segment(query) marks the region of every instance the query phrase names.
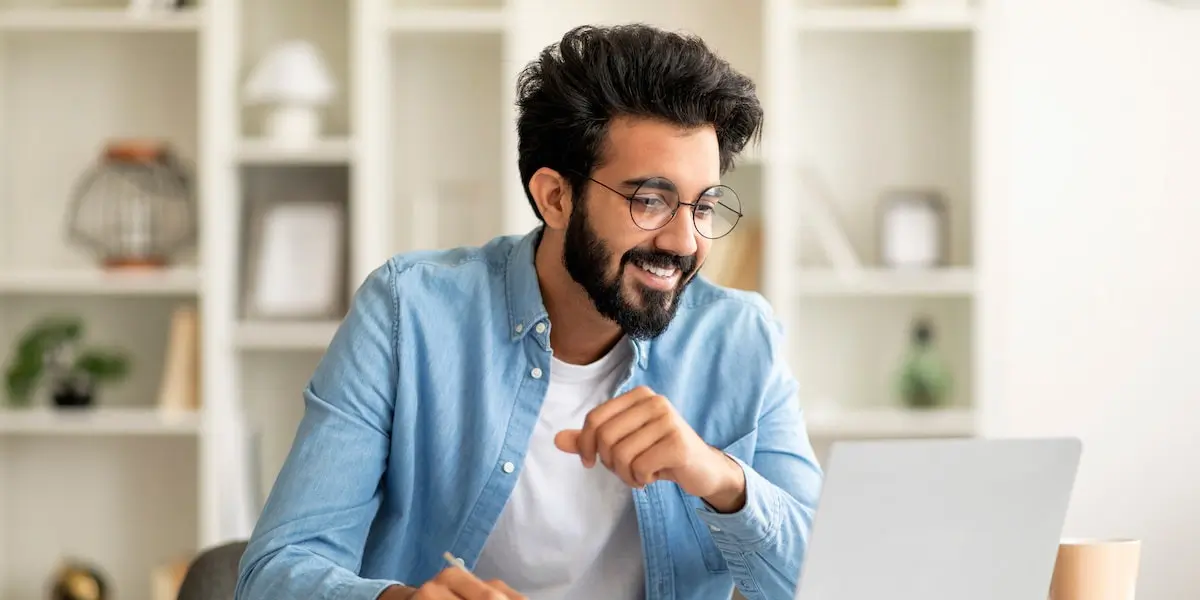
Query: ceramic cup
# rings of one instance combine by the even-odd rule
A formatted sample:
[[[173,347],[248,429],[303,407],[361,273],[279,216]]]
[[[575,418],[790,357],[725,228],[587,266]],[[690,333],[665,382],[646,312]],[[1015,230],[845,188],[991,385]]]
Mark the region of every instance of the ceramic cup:
[[[1064,539],[1060,544],[1052,579],[1049,600],[1134,600],[1140,560],[1141,545],[1139,540],[1127,539]]]

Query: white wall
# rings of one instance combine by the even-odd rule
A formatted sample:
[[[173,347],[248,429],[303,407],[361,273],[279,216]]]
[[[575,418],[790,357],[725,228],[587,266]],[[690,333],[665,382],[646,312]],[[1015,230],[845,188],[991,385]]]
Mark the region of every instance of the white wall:
[[[983,389],[989,406],[989,434],[1068,434],[1082,436],[1086,450],[1067,526],[1068,536],[1140,536],[1145,542],[1139,600],[1175,600],[1200,594],[1200,450],[1195,444],[1200,423],[1200,138],[1200,10],[1171,9],[1155,0],[1000,0],[990,12],[983,85],[985,110],[999,118],[987,126],[982,188],[990,195],[983,218],[1002,226],[989,230],[982,249],[986,287],[997,293],[982,306],[989,367]]]

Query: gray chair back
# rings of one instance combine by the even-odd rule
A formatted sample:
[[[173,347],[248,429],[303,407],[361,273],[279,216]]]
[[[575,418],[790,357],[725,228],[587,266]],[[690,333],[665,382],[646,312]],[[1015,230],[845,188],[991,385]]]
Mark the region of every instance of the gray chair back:
[[[247,545],[245,541],[237,541],[210,548],[200,553],[190,564],[181,586],[177,600],[233,600],[239,569],[239,562]]]

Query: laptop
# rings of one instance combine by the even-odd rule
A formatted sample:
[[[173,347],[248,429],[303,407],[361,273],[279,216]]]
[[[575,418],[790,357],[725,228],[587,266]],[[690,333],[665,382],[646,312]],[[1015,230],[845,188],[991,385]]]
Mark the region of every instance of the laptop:
[[[819,501],[795,600],[1046,600],[1081,452],[1081,443],[1075,439],[918,439],[912,440],[834,442],[826,463],[826,476]]]

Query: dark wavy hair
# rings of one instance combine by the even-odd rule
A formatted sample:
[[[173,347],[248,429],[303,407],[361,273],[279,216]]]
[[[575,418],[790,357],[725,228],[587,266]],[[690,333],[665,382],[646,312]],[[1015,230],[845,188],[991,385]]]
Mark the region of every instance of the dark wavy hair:
[[[623,116],[656,118],[688,128],[712,124],[718,138],[721,173],[732,167],[734,157],[761,134],[763,113],[754,82],[708,48],[699,36],[663,30],[643,23],[605,27],[581,26],[568,31],[559,42],[549,45],[519,74],[517,88],[518,167],[527,199],[539,219],[543,219],[529,190],[529,181],[538,168],[550,167],[565,177],[572,189],[581,189],[585,179],[581,174],[590,174],[599,164],[610,120]]]

